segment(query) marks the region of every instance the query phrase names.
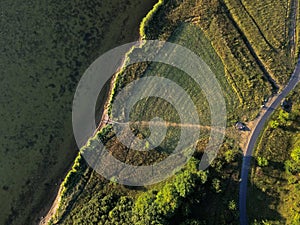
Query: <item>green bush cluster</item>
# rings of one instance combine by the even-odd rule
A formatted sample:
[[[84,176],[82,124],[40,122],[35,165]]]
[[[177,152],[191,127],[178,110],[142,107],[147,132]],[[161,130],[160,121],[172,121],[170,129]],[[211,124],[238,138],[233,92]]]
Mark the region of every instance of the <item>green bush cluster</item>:
[[[159,191],[153,190],[146,192],[139,196],[135,202],[133,210],[133,216],[135,224],[165,224],[167,220],[171,218],[184,201],[184,199],[194,191],[196,185],[200,185],[206,183],[207,179],[207,172],[198,171],[197,167],[199,163],[196,159],[191,159],[188,164],[185,170],[182,171],[177,174],[174,179],[172,179],[165,184]]]
[[[113,225],[118,224],[171,224],[180,214],[180,223],[187,224],[191,221],[195,224],[213,224],[215,220],[220,224],[226,224],[235,217],[237,222],[237,211],[235,195],[221,190],[225,190],[224,185],[230,182],[232,171],[237,171],[236,164],[237,155],[236,151],[231,149],[230,141],[226,141],[226,146],[222,148],[218,157],[209,170],[203,171],[198,171],[199,160],[193,157],[184,168],[166,181],[150,187],[144,187],[149,190],[143,191],[138,191],[138,188],[128,187],[103,180],[100,176],[94,173],[90,179],[83,192],[77,199],[72,208],[60,222],[67,224],[109,224]],[[222,212],[210,222],[207,218],[214,214],[219,209],[209,208],[210,204],[218,204],[222,208]],[[230,156],[230,163],[227,162],[225,152],[232,151],[233,156]],[[204,213],[193,215],[193,211],[200,211]],[[208,212],[201,211],[202,207],[206,209],[213,210]],[[218,193],[218,198],[213,199],[216,192]],[[107,128],[106,135],[111,131]],[[237,188],[233,193],[237,193]],[[195,206],[201,204],[201,206]]]
[[[58,209],[56,213],[53,217],[51,221],[59,221],[65,211],[73,202],[77,198],[85,184],[86,180],[85,176],[87,176],[89,172],[89,168],[83,156],[84,151],[95,151],[99,147],[98,143],[99,143],[97,139],[100,138],[105,144],[109,133],[111,129],[111,124],[102,128],[94,137],[89,139],[88,143],[84,146],[83,146],[75,160],[70,171],[69,171],[61,185],[60,199]]]
[[[296,175],[300,173],[300,138],[298,142],[299,143],[296,143],[292,150],[290,155],[290,159],[288,159],[285,163],[285,168],[287,172],[291,174]]]
[[[107,190],[103,189],[84,199],[84,202],[80,202],[68,216],[65,222],[75,224],[142,224],[166,224],[168,219],[170,219],[178,209],[192,193],[206,183],[208,174],[206,172],[198,170],[199,161],[194,158],[192,158],[185,167],[172,178],[156,187],[140,194],[135,198],[128,195],[127,196],[121,195],[111,189]]]
[[[257,158],[257,162],[258,166],[263,167],[268,166],[268,160],[266,158],[258,156]]]

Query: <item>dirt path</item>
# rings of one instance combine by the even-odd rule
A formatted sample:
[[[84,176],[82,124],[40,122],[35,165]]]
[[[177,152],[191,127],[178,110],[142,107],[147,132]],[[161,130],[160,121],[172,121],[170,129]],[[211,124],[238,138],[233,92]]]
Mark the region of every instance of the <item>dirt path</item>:
[[[273,95],[261,110],[260,110],[259,114],[254,120],[247,123],[246,124],[246,125],[249,130],[241,133],[241,136],[239,144],[241,148],[243,151],[244,156],[246,155],[247,147],[249,143],[251,137],[255,128],[260,121],[262,117],[263,117],[267,110],[273,103],[276,99],[278,95],[274,95],[274,97]]]
[[[211,126],[205,126],[197,124],[185,124],[181,123],[167,122],[163,122],[157,121],[153,122],[149,121],[142,121],[132,122],[124,123],[113,121],[110,122],[113,123],[123,125],[132,125],[149,126],[161,126],[174,127],[178,127],[195,128],[200,129],[211,130],[212,128]],[[217,130],[218,128],[218,127],[213,128],[213,129]]]

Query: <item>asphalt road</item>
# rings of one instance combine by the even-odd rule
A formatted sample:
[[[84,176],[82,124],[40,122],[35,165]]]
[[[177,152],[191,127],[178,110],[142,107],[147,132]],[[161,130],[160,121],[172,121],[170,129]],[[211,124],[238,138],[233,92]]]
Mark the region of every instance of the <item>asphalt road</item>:
[[[247,194],[247,190],[248,176],[249,172],[252,153],[256,142],[260,134],[263,129],[265,124],[275,109],[279,106],[281,102],[296,86],[300,80],[300,57],[299,59],[296,68],[289,82],[282,92],[276,96],[276,98],[270,106],[266,110],[263,115],[258,122],[256,126],[253,130],[248,143],[245,155],[243,159],[241,174],[241,180],[239,194],[239,200],[240,222],[241,225],[248,225],[246,207]]]

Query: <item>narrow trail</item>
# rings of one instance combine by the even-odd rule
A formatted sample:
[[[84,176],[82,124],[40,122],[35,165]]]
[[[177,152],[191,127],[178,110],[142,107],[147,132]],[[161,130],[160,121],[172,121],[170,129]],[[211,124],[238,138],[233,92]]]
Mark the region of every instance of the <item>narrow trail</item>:
[[[176,127],[194,128],[197,129],[214,130],[220,130],[221,128],[222,127],[217,127],[205,126],[197,124],[186,124],[180,123],[170,122],[154,121],[156,122],[149,121],[145,121],[129,122],[125,123],[114,121],[109,121],[112,123],[123,125],[132,125],[149,126],[159,126]]]
[[[133,125],[145,127],[153,126],[172,127],[184,128],[195,129],[202,131],[204,130],[208,132],[214,131],[223,134],[225,134],[225,136],[230,138],[234,138],[235,136],[232,131],[232,128],[228,127],[208,126],[198,124],[182,123],[169,122],[161,121],[145,121],[129,122],[123,123],[125,122],[121,122],[110,120],[104,120],[106,121],[102,121],[102,126],[105,124],[117,124],[127,126],[133,126]],[[107,115],[106,118],[108,118]]]

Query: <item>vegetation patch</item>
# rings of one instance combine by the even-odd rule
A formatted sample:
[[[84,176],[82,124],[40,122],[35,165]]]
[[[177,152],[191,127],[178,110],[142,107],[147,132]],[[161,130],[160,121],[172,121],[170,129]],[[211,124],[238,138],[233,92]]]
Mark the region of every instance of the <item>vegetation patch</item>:
[[[185,167],[174,176],[165,181],[155,185],[144,187],[130,187],[114,183],[113,179],[109,182],[95,172],[92,173],[83,191],[69,209],[69,212],[59,219],[59,223],[68,224],[80,224],[85,223],[89,224],[95,222],[99,224],[146,224],[150,221],[155,221],[159,224],[187,224],[191,221],[196,224],[214,224],[217,222],[220,224],[237,224],[238,210],[237,212],[238,174],[236,173],[241,162],[241,158],[236,147],[232,147],[234,144],[233,140],[227,139],[222,147],[217,159],[208,171],[198,171],[199,160],[197,158],[202,156],[200,145],[198,148],[195,157],[191,159]],[[211,215],[215,214],[219,215],[212,219]],[[214,206],[218,205],[217,209],[209,206]],[[56,224],[54,220],[51,224]]]
[[[217,157],[207,171],[203,172],[198,171],[196,167],[208,142],[208,136],[205,132],[198,140],[196,151],[193,158],[185,168],[174,176],[165,181],[155,185],[143,187],[129,187],[115,183],[114,179],[107,181],[93,171],[77,201],[72,203],[67,213],[58,219],[61,223],[70,224],[94,223],[103,224],[146,224],[150,222],[157,224],[238,224],[238,210],[237,206],[239,171],[241,163],[241,151],[235,141],[227,136]],[[229,124],[233,125],[237,119],[245,121],[255,118],[264,99],[275,90],[266,74],[282,69],[278,61],[270,63],[261,52],[266,43],[257,43],[263,39],[273,38],[272,34],[264,37],[264,31],[259,32],[251,18],[241,19],[227,6],[235,2],[213,0],[193,1],[187,1],[160,1],[141,23],[140,32],[143,39],[157,39],[177,43],[189,48],[204,59],[216,75],[223,89],[230,118]],[[116,76],[108,107],[110,116],[112,115],[111,105],[119,91],[133,80],[148,76],[163,76],[176,82],[186,90],[196,104],[200,119],[203,125],[209,124],[208,104],[201,90],[182,72],[163,64],[145,62],[131,65],[120,71]],[[135,165],[149,165],[167,157],[176,142],[179,133],[179,129],[168,129],[167,140],[150,152],[138,152],[130,150],[118,141],[112,129],[108,128],[105,135],[100,132],[98,136],[104,143],[113,156],[124,162]],[[155,116],[166,116],[166,120],[173,122],[180,122],[177,114],[170,104],[158,98],[149,98],[136,104],[131,115],[134,121],[148,121]],[[130,131],[134,132],[136,136],[143,138],[150,134],[148,127],[137,125],[130,127]],[[261,168],[268,168],[272,163],[267,156],[258,156],[257,161]],[[249,26],[257,37],[256,42],[244,34],[244,29]],[[138,54],[138,48],[132,48],[124,60],[130,60],[131,54]],[[273,46],[279,37],[274,35]],[[277,32],[277,27],[269,31],[273,33]],[[153,86],[145,87],[145,92]],[[252,45],[257,44],[255,48],[249,49]],[[260,191],[261,198],[265,197]]]
[[[292,103],[292,109],[289,113],[280,108],[274,114],[262,136],[261,140],[255,153],[256,162],[251,176],[251,184],[248,195],[248,210],[250,219],[254,222],[256,220],[257,224],[261,221],[268,221],[268,224],[299,224],[300,220],[299,216],[300,210],[299,206],[300,188],[300,181],[299,177],[300,167],[299,154],[300,138],[299,134],[300,104],[300,86],[298,85],[294,92],[290,94],[288,98]],[[254,203],[257,207],[252,207]]]
[[[289,29],[290,31],[291,22],[290,17],[292,9],[289,0],[284,1],[278,0],[275,1],[271,0],[267,1],[235,0],[226,0],[223,2],[227,5],[228,9],[234,20],[238,25],[242,32],[249,42],[254,51],[258,59],[266,69],[266,72],[279,84],[286,84],[294,67],[294,57],[291,53],[291,48],[294,48],[290,44]]]

